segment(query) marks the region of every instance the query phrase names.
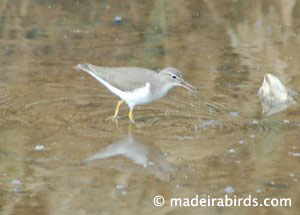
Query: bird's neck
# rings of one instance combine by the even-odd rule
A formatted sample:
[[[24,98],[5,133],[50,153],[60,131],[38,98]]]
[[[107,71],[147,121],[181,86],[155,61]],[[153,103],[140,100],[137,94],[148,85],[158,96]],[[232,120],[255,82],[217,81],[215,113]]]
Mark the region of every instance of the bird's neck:
[[[174,87],[175,86],[173,86],[169,84],[165,84],[167,85],[162,84],[160,88],[157,90],[155,94],[156,94],[157,99],[162,97],[166,95],[170,89]]]

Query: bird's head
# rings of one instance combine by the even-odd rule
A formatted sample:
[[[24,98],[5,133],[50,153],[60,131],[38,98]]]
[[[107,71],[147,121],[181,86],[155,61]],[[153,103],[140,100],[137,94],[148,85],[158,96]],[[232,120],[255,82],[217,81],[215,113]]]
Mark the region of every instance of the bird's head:
[[[167,67],[160,71],[159,74],[162,80],[173,86],[179,86],[183,87],[187,89],[193,93],[197,93],[198,92],[197,88],[187,82],[183,79],[182,74],[178,69],[171,67]]]

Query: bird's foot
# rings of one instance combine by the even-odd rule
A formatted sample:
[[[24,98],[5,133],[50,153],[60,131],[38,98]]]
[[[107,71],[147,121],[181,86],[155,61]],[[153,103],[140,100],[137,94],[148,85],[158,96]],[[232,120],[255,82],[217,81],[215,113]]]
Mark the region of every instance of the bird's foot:
[[[133,116],[132,109],[130,109],[128,116],[131,123],[134,124],[135,124],[135,122],[133,118]]]
[[[118,123],[118,118],[121,118],[118,116],[113,115],[113,116],[106,118],[105,121],[107,121],[111,120],[115,123]]]

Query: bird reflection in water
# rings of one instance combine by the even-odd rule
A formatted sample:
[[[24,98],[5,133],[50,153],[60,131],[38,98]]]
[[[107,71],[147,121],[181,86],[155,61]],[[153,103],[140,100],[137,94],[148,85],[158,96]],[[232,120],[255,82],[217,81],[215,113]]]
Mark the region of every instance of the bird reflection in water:
[[[162,153],[159,148],[158,148],[149,140],[134,137],[131,133],[123,136],[119,139],[115,141],[104,149],[86,159],[85,162],[88,163],[98,160],[108,159],[115,156],[119,156],[127,158],[135,164],[143,167],[143,171],[147,171],[148,174],[153,174],[158,178],[162,180],[168,180],[171,173],[176,171],[176,167],[171,164],[167,161],[166,153]],[[131,168],[131,172],[133,170],[139,170],[139,168]],[[122,168],[120,165],[118,169]]]

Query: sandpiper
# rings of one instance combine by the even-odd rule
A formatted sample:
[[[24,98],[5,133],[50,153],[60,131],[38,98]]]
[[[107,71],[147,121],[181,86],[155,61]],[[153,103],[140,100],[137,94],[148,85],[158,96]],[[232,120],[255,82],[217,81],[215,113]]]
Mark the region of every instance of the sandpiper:
[[[118,116],[118,113],[121,103],[126,102],[130,110],[128,115],[131,122],[134,123],[133,115],[132,111],[135,106],[149,103],[162,97],[172,88],[176,86],[184,87],[193,93],[197,93],[197,89],[192,85],[183,80],[181,72],[177,69],[172,67],[168,67],[158,72],[144,68],[132,67],[101,67],[90,64],[78,64],[75,68],[79,69],[87,73],[93,77],[121,99],[117,104],[114,116],[107,118],[116,121]]]

